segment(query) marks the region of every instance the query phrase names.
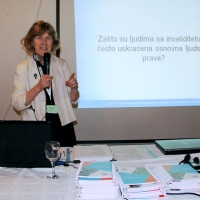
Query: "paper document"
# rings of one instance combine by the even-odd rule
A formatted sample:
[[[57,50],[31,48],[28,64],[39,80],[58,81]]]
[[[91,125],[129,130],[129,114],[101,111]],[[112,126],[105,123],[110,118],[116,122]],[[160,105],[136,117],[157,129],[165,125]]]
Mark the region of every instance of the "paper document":
[[[108,161],[112,160],[113,156],[112,157],[111,151],[107,145],[89,145],[87,146],[74,146],[74,160],[78,160],[95,161]]]
[[[98,199],[117,198],[118,196],[118,191],[119,187],[116,178],[116,169],[110,161],[104,161],[99,162],[95,161],[91,162],[92,161],[81,161],[81,162],[76,174],[75,181],[76,186],[79,188],[79,199]]]
[[[165,185],[161,183],[157,176],[153,173],[141,163],[135,163],[137,164],[132,163],[131,165],[127,165],[125,162],[120,165],[114,163],[114,166],[116,166],[119,184],[121,190],[122,196],[123,197],[128,199],[143,198],[155,198],[164,197],[166,196]]]
[[[157,145],[117,145],[119,146],[112,145],[114,146],[110,146],[110,148],[115,159],[119,161],[124,160],[133,160],[146,159],[153,158],[162,157],[165,155],[155,146]]]

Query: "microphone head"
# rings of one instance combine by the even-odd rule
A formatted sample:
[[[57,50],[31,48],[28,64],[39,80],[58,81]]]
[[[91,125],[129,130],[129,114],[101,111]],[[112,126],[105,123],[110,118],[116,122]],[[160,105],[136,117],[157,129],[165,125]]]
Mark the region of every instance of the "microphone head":
[[[199,163],[199,159],[200,158],[196,157],[193,159],[194,163],[200,164]]]
[[[187,154],[184,159],[184,162],[187,163],[188,163],[191,158],[190,154]]]
[[[49,62],[51,57],[51,54],[49,53],[44,53],[44,54],[43,58],[44,62]]]
[[[51,54],[49,53],[44,53],[43,59],[44,63],[44,74],[49,74],[50,72],[50,62]]]

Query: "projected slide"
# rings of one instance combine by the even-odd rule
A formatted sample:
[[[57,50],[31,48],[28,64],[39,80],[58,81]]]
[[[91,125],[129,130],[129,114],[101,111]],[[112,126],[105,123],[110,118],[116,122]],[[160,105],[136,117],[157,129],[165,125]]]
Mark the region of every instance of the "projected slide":
[[[77,76],[79,83],[79,87],[81,95],[79,101],[79,108],[139,107],[181,106],[195,106],[200,105],[200,11],[199,13],[200,4],[199,0],[129,0],[74,0],[75,18],[76,51]]]

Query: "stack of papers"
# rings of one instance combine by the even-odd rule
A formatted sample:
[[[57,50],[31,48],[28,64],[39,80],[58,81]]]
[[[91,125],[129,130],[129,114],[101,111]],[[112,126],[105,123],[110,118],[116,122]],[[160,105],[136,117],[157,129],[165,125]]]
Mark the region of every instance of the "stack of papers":
[[[200,174],[188,164],[184,164],[180,165],[176,164],[166,164],[168,163],[160,165],[155,166],[151,165],[148,166],[150,170],[157,175],[162,182],[166,184],[167,188],[167,193],[188,193],[192,192],[195,193],[199,193],[200,183]]]
[[[166,195],[165,189],[165,185],[161,183],[157,176],[152,173],[149,169],[144,166],[135,164],[136,165],[129,166],[127,167],[125,162],[123,166],[116,166],[118,173],[118,178],[120,189],[121,189],[122,197],[127,199],[150,198],[156,198],[165,197]]]
[[[77,171],[76,176],[76,185],[79,189],[79,199],[113,199],[118,197],[118,191],[119,187],[117,182],[116,179],[116,170],[114,166],[113,167],[112,162],[98,162],[82,161]]]
[[[75,144],[74,149],[74,160],[78,160],[83,161],[83,160],[90,161],[108,161],[112,160],[113,157],[110,148],[106,145],[99,145],[81,146],[76,146]]]

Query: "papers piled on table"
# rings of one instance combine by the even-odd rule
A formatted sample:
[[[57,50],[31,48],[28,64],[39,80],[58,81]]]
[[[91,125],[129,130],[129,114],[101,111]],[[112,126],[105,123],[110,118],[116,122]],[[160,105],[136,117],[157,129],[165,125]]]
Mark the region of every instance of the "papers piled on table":
[[[81,160],[92,161],[108,161],[112,160],[113,157],[110,148],[106,145],[97,145],[79,146],[75,145],[74,148],[74,160],[78,160],[83,161]]]
[[[109,146],[115,160],[119,161],[123,161],[127,160],[128,161],[133,160],[148,159],[161,157],[165,156],[156,146],[155,144],[151,145],[113,145]]]
[[[148,165],[148,167],[153,173],[157,174],[157,175],[162,182],[166,184],[167,193],[173,194],[174,193],[189,193],[191,192],[200,194],[200,174],[188,164],[180,164],[182,165],[167,163],[166,164],[158,165]]]
[[[116,165],[119,184],[121,191],[122,197],[127,199],[150,198],[156,198],[165,197],[166,195],[165,188],[165,184],[161,183],[157,176],[152,173],[148,168],[143,165],[139,164],[134,164],[127,166],[125,162],[121,165]]]
[[[116,178],[116,170],[114,166],[113,167],[112,162],[107,161],[103,162],[98,162],[82,161],[77,171],[76,176],[76,185],[79,189],[79,199],[113,199],[118,197],[118,191],[119,187]]]

